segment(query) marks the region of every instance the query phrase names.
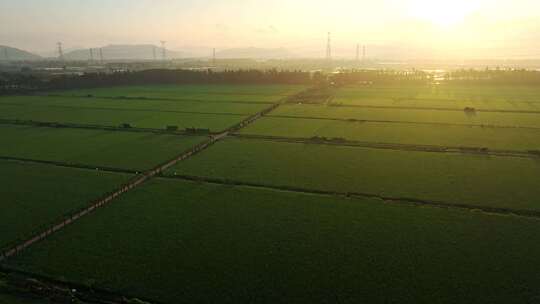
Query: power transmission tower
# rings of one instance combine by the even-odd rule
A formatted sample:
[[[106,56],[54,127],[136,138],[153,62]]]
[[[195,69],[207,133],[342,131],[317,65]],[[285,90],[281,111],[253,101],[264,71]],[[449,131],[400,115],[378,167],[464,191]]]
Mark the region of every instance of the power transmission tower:
[[[161,41],[162,51],[162,60],[165,61],[166,61],[166,41]]]
[[[356,49],[356,61],[358,62],[360,58],[359,57],[360,55],[359,54],[360,50],[360,46],[361,45],[357,44]]]
[[[331,39],[331,34],[332,33],[328,32],[327,44],[326,53],[326,59],[327,61],[331,61],[332,60],[332,56]]]
[[[100,63],[103,63],[104,61],[103,51],[102,48],[99,48]]]
[[[64,61],[64,55],[62,46],[62,42],[57,42],[58,54],[59,56],[58,57],[60,61]]]
[[[155,62],[157,58],[156,57],[156,47],[154,46],[152,46],[152,53],[153,59]]]
[[[94,60],[94,51],[91,47],[89,50],[90,57],[90,61],[93,62]]]
[[[363,53],[362,60],[365,61],[366,59],[366,47],[364,44],[363,49]]]
[[[212,62],[212,66],[215,67],[216,65],[216,50],[217,49],[213,48],[213,53]]]
[[[7,62],[9,62],[8,50],[7,47],[4,47],[3,50],[6,63]]]

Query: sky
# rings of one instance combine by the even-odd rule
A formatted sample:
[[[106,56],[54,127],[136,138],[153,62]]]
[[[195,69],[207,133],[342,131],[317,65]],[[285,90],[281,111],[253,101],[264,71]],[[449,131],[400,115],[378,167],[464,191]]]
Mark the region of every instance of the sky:
[[[429,58],[445,59],[500,58],[515,59],[540,58],[540,0],[335,0],[331,1],[313,0],[0,0],[0,43],[40,53],[52,52],[57,41],[62,41],[65,48],[96,47],[111,44],[158,44],[160,40],[166,40],[169,49],[208,48],[215,47],[219,49],[242,47],[286,48],[298,56],[313,57],[324,56],[327,32],[332,32],[332,44],[335,57],[353,57],[358,43],[367,45],[371,57],[396,57],[412,59]]]

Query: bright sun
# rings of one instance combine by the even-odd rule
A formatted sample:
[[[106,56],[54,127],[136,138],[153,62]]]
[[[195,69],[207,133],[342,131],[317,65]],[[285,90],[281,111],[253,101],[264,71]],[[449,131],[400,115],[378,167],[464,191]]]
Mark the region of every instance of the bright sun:
[[[430,22],[435,25],[442,27],[449,27],[457,25],[463,22],[467,16],[477,10],[478,6],[475,1],[467,0],[413,0],[410,8],[410,12],[413,17]]]

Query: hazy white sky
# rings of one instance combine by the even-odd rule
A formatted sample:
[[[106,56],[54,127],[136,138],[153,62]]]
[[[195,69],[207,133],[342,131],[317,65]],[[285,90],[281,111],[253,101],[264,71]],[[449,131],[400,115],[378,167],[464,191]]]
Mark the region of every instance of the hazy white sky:
[[[330,1],[314,0],[0,0],[0,43],[34,51],[46,51],[54,49],[55,42],[62,41],[66,47],[86,47],[125,43],[156,43],[160,40],[168,40],[170,48],[177,49],[189,46],[204,46],[221,48],[250,46],[259,47],[284,47],[306,55],[318,56],[323,54],[326,32],[332,31],[336,56],[348,56],[354,54],[354,46],[357,42],[368,44],[374,52],[384,53],[385,48],[406,53],[408,57],[436,56],[467,57],[540,57],[540,0],[334,0]]]

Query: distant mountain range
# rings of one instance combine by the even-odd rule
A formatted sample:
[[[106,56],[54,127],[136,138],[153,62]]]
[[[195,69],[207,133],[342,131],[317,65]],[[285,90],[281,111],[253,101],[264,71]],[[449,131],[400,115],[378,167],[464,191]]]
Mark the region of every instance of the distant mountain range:
[[[65,60],[76,61],[83,61],[90,60],[92,56],[96,60],[100,60],[100,49],[103,56],[103,59],[107,61],[112,60],[150,60],[163,58],[163,53],[161,47],[149,44],[144,44],[140,45],[109,45],[99,48],[84,48],[73,49],[64,51],[64,56]],[[216,53],[216,57],[222,59],[286,59],[294,57],[289,50],[282,48],[260,48],[250,47],[248,48],[234,48],[222,50]],[[22,50],[6,46],[0,46],[0,61],[9,61],[36,60],[57,58],[57,54],[52,53],[44,55],[44,57]],[[204,57],[208,58],[211,53],[211,49],[202,48],[200,49],[187,49],[183,51],[175,51],[167,49],[165,54],[167,59],[175,59],[191,57]]]
[[[15,48],[0,45],[0,61],[28,61],[39,60],[43,58],[39,56],[26,51]]]
[[[97,60],[100,59],[100,49],[103,55],[103,60],[150,60],[163,58],[163,49],[160,47],[148,44],[149,45],[110,45],[100,48],[92,48],[93,58]],[[86,49],[73,50],[64,54],[64,58],[67,60],[78,60],[82,61],[91,59],[91,53],[90,48]],[[175,59],[183,57],[183,53],[166,49],[166,59]]]
[[[284,59],[294,57],[287,49],[281,48],[259,48],[251,47],[249,48],[235,48],[227,49],[217,52],[216,55],[218,58],[227,59]]]

